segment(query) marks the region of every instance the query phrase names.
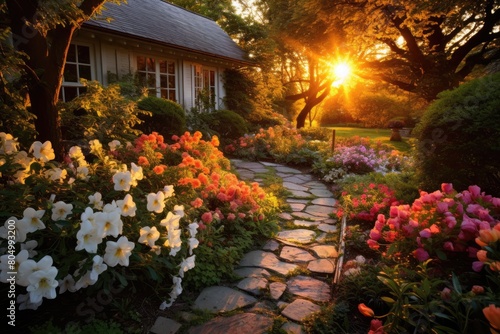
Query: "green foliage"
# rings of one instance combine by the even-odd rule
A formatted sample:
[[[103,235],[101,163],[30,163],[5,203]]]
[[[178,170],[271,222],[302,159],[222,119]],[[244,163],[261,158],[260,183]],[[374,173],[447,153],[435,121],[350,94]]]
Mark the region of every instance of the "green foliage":
[[[306,319],[305,318],[304,325],[307,333],[324,334],[351,333],[355,324],[353,322],[349,317],[350,313],[349,304],[345,301],[340,301],[336,303],[330,304],[319,312],[314,314]]]
[[[60,104],[59,107],[62,121],[63,137],[67,140],[78,140],[85,139],[87,142],[93,139],[97,139],[105,144],[113,140],[118,140],[124,143],[131,140],[142,132],[134,128],[142,122],[139,117],[139,114],[149,114],[146,112],[138,110],[136,104],[132,101],[122,96],[118,85],[111,85],[105,88],[99,83],[95,81],[89,81],[84,83],[87,88],[86,93],[69,102]]]
[[[244,135],[248,130],[247,124],[243,118],[235,112],[228,110],[220,110],[210,113],[203,113],[199,114],[199,115],[207,125],[213,134],[217,134],[220,140],[226,140],[228,141],[236,139]]]
[[[146,94],[148,90],[141,89],[141,85],[140,87],[137,76],[130,74],[122,75],[121,77],[114,73],[108,71],[107,74],[108,84],[117,84],[120,88],[120,93],[124,96],[133,100],[138,99]]]
[[[178,103],[161,98],[149,96],[138,101],[137,105],[139,109],[151,112],[151,115],[141,115],[140,117],[144,122],[137,127],[145,133],[157,132],[163,135],[167,138],[169,138],[173,135],[181,135],[186,129],[186,118],[184,110]]]
[[[500,89],[500,73],[469,82],[452,91],[443,92],[439,97],[429,108],[418,126],[417,135],[419,141],[417,146],[416,165],[419,179],[424,190],[439,189],[441,182],[453,183],[455,189],[460,190],[466,189],[470,185],[478,185],[485,191],[495,196],[500,195],[500,112],[500,97],[497,93]]]

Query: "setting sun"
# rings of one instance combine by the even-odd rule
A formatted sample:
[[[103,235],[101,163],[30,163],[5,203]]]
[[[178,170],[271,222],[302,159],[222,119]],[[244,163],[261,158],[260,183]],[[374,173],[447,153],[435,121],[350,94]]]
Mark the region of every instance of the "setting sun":
[[[333,68],[334,81],[333,81],[332,85],[334,86],[338,86],[344,83],[344,82],[349,76],[351,72],[351,69],[348,63],[337,63]]]

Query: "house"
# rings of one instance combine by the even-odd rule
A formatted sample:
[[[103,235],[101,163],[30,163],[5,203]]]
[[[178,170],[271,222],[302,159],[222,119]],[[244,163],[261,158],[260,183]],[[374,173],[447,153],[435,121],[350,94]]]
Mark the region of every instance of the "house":
[[[223,76],[225,69],[251,64],[245,52],[212,20],[161,0],[128,0],[126,4],[105,4],[105,10],[96,18],[85,22],[72,41],[67,57],[61,93],[61,99],[68,101],[84,91],[79,79],[97,80],[106,86],[116,74],[120,77],[129,74],[136,75],[142,85],[148,89],[150,95],[166,98],[180,103],[187,111],[196,105],[196,98],[203,92],[210,98],[216,109],[223,109],[223,99],[225,95]]]

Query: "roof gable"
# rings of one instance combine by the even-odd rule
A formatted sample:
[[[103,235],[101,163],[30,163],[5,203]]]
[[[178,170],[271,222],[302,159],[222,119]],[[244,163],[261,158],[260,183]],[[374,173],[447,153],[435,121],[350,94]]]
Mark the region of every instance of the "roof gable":
[[[246,53],[212,20],[161,0],[127,0],[127,2],[119,5],[112,3],[106,4],[103,13],[98,18],[87,21],[83,26],[139,38],[166,45],[239,62],[249,63]],[[113,18],[111,22],[102,19],[107,17]]]

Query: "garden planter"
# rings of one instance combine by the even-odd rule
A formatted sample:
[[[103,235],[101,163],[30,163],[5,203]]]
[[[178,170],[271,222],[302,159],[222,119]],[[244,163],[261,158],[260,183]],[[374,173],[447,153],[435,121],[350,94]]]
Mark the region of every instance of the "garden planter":
[[[390,130],[392,130],[391,134],[390,141],[402,141],[402,137],[400,131],[402,129],[398,128],[393,128]]]

